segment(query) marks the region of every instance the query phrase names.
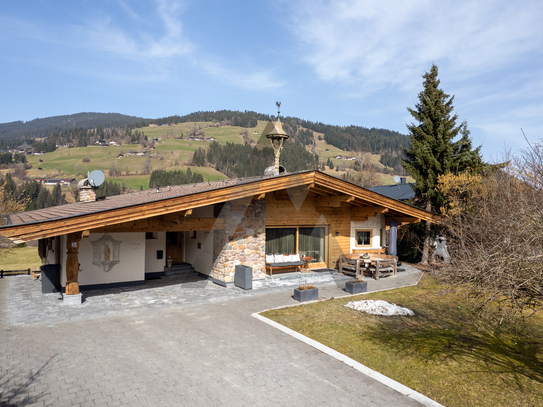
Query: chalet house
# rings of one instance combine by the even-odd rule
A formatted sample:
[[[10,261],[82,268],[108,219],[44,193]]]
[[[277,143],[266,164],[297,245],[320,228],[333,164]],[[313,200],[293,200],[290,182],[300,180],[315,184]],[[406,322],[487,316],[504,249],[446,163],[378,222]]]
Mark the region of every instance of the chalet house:
[[[306,171],[296,173],[225,180],[169,187],[98,199],[94,191],[84,180],[79,182],[81,202],[9,215],[7,225],[0,227],[0,233],[17,243],[40,239],[42,262],[57,265],[60,271],[60,286],[65,292],[64,301],[80,303],[80,290],[129,285],[144,285],[146,277],[163,275],[169,258],[173,264],[190,263],[199,274],[223,285],[233,282],[236,264],[252,267],[254,280],[266,278],[265,254],[303,254],[313,257],[310,268],[335,268],[339,257],[354,250],[377,250],[383,248],[386,228],[394,218],[399,224],[424,220],[435,221],[436,215],[317,171]]]

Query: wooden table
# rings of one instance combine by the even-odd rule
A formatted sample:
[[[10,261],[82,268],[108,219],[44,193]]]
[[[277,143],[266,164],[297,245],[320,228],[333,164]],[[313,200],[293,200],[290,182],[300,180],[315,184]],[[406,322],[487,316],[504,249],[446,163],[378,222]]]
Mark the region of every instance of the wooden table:
[[[313,261],[313,257],[307,256],[301,256],[300,258],[304,263],[304,265],[302,267],[302,273],[309,272],[312,270],[309,267],[309,263],[312,259]]]
[[[360,275],[360,269],[361,263],[364,263],[364,268],[370,270],[375,280],[379,280],[379,272],[384,271],[393,271],[393,277],[397,277],[397,258],[394,256],[380,254],[372,255],[370,253],[369,258],[361,258],[361,254],[345,254],[340,257],[340,272],[342,267],[343,259],[356,260],[355,273],[357,277]]]

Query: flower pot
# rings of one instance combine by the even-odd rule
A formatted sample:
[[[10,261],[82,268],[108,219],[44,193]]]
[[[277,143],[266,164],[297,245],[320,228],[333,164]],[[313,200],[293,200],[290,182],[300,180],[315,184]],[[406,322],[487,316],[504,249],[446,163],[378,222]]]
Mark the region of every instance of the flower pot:
[[[365,292],[367,292],[367,282],[355,282],[357,283],[350,282],[346,282],[345,285],[345,291],[351,294],[357,294]]]
[[[306,301],[317,300],[318,298],[318,288],[313,288],[315,289],[302,290],[294,289],[294,299],[301,302]]]

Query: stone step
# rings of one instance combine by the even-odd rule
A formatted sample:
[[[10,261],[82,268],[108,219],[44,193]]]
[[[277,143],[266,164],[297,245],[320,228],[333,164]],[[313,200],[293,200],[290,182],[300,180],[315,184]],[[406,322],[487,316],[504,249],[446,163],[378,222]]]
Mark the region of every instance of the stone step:
[[[188,263],[181,263],[183,264],[172,265],[172,267],[164,267],[164,276],[168,278],[172,278],[176,277],[196,275],[197,274],[192,265]]]

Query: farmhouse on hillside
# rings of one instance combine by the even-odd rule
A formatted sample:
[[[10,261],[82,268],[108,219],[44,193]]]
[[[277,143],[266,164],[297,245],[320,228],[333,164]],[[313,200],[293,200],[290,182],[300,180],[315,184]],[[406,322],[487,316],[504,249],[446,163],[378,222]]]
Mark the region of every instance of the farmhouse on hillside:
[[[40,239],[40,254],[44,263],[59,265],[61,290],[65,290],[65,301],[83,291],[98,288],[145,284],[146,278],[164,275],[169,258],[173,264],[188,263],[201,275],[223,285],[234,281],[235,266],[240,264],[252,267],[254,280],[266,278],[265,254],[294,254],[302,252],[314,258],[310,268],[335,268],[340,256],[358,249],[369,251],[385,247],[385,229],[394,218],[398,224],[436,219],[433,214],[317,171],[302,172],[243,178],[167,187],[98,199],[92,188],[80,181],[81,202],[9,215],[7,225],[0,227],[0,233],[17,243]]]

